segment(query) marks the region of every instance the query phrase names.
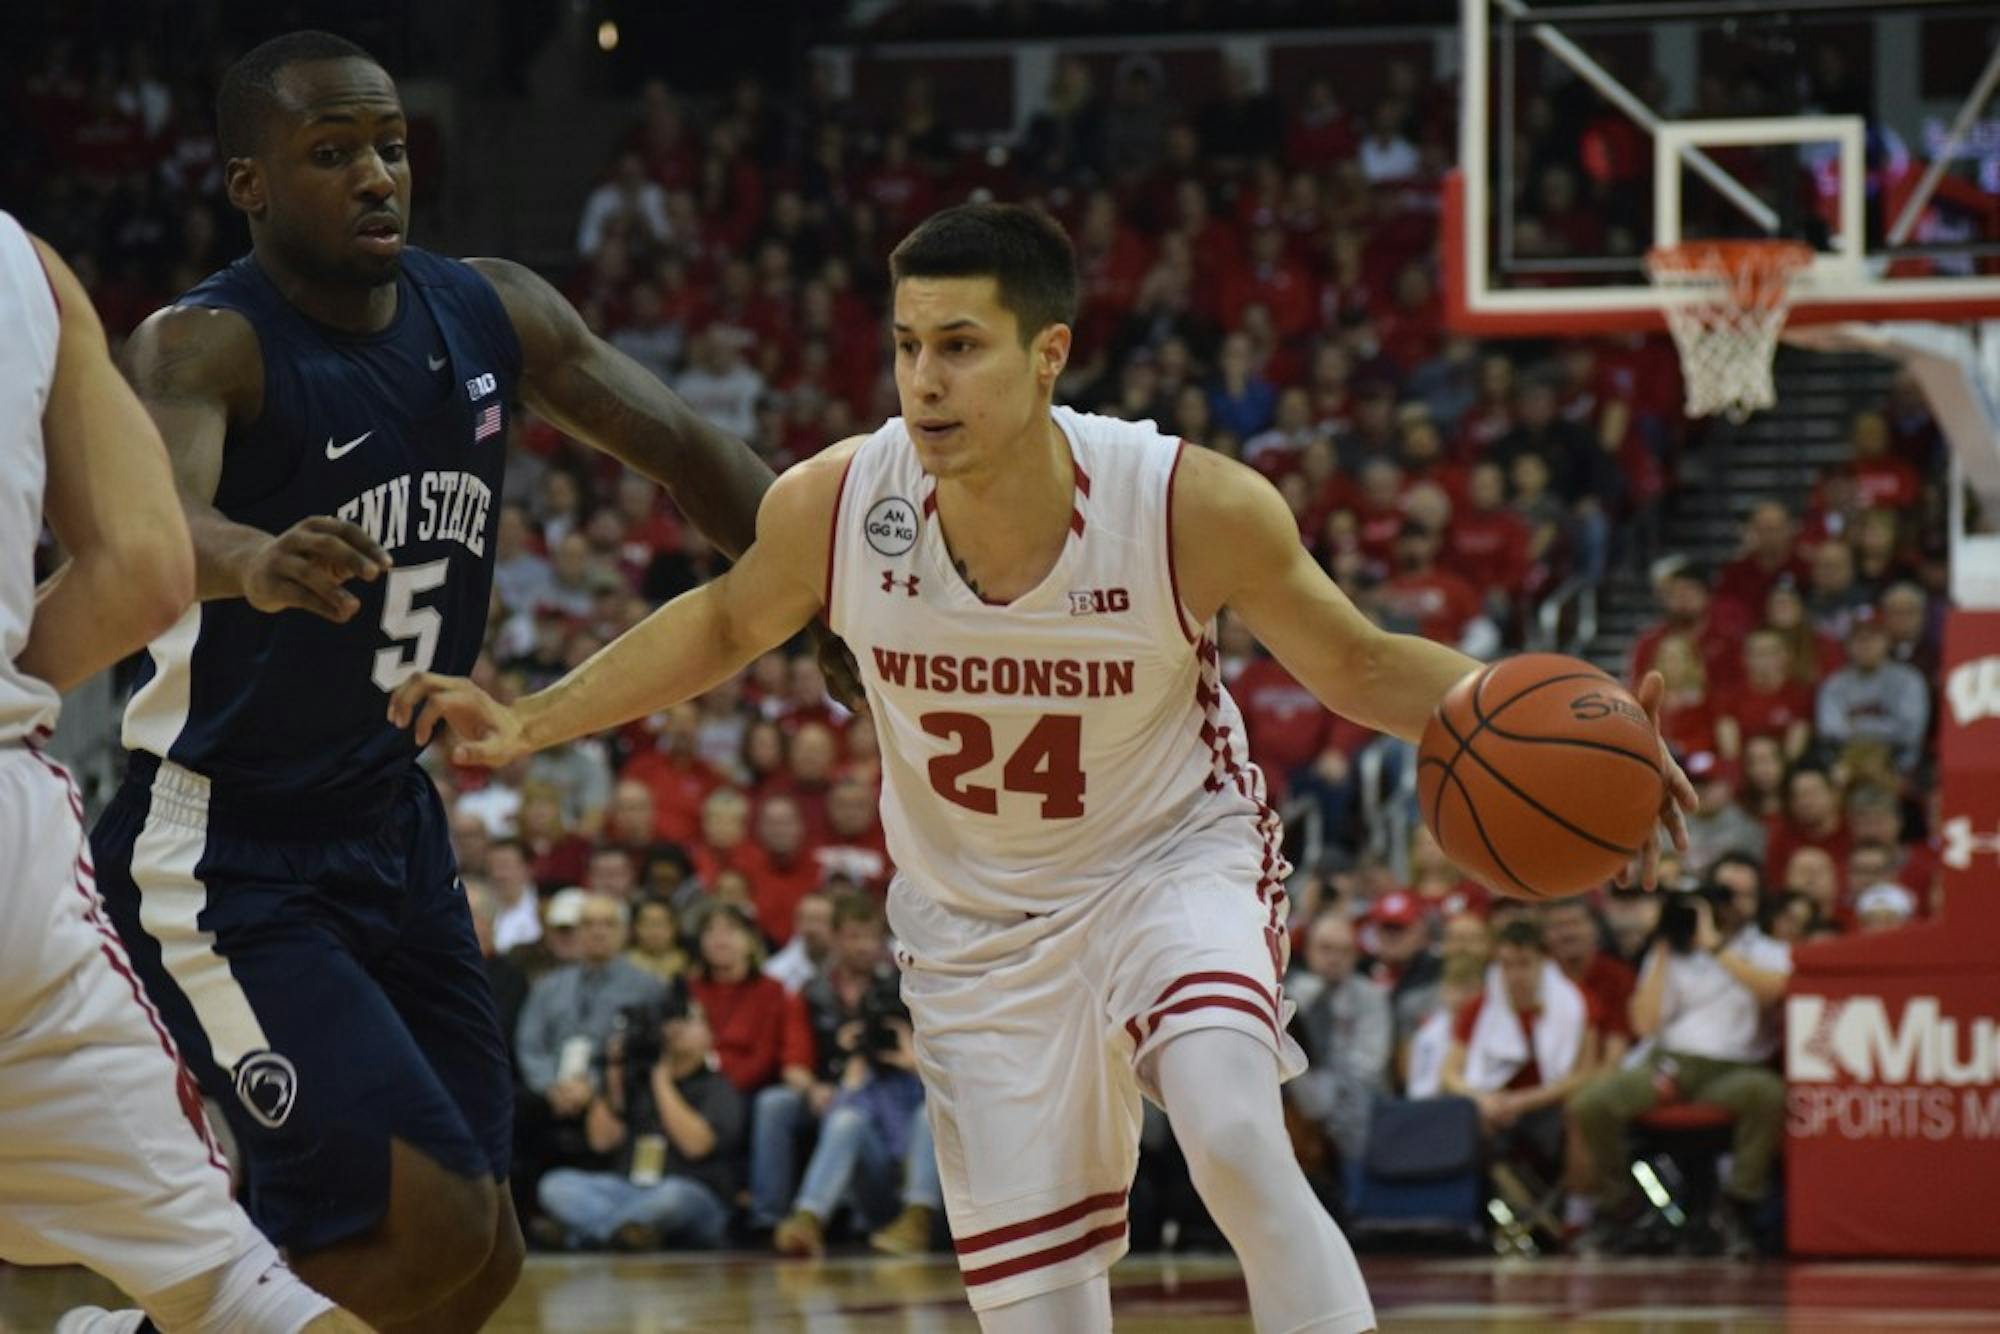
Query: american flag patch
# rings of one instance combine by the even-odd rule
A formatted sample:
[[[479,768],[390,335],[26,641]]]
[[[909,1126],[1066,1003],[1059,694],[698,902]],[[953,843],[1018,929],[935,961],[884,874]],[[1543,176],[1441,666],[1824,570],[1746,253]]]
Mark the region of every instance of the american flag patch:
[[[492,404],[483,409],[477,417],[473,439],[475,444],[499,433],[502,428],[502,411],[499,404]]]

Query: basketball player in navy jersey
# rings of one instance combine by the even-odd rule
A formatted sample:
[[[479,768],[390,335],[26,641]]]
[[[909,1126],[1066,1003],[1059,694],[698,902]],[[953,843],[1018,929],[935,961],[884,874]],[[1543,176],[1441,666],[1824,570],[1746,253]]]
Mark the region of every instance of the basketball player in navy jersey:
[[[492,575],[507,422],[516,401],[668,486],[683,510],[729,555],[747,548],[770,472],[745,446],[706,424],[655,378],[592,335],[569,304],[531,271],[500,259],[455,261],[407,245],[411,185],[404,116],[392,78],[360,48],[329,34],[298,32],[256,47],[225,74],[217,104],[229,199],[249,219],[253,250],[148,319],[131,338],[128,373],[167,443],[196,547],[198,603],[151,648],[123,727],[130,774],[92,836],[104,895],[147,985],[209,1096],[223,1106],[240,1149],[249,1212],[314,1286],[385,1330],[476,1330],[514,1286],[524,1250],[506,1183],[513,1111],[508,1058],[456,872],[443,811],[409,734],[384,720],[386,694],[416,672],[466,673],[481,650]]]

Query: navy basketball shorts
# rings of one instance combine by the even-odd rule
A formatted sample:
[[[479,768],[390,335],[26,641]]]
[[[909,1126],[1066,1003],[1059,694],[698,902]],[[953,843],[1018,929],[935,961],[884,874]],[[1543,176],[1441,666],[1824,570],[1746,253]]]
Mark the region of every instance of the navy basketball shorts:
[[[91,835],[101,894],[137,970],[207,1096],[224,1108],[240,1154],[247,1212],[274,1243],[304,1253],[370,1231],[389,1207],[391,1141],[399,1139],[464,1179],[505,1179],[511,1153],[513,1100],[509,1058],[457,871],[442,804],[427,777],[413,766],[378,810],[311,832],[268,815],[255,819],[211,804],[208,781],[168,762],[149,773],[137,766]]]

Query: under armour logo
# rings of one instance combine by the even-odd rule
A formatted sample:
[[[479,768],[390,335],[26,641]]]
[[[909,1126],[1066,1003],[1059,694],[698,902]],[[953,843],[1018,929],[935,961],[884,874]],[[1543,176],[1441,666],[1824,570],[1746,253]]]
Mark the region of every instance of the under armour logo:
[[[920,578],[914,574],[901,578],[891,571],[885,569],[882,573],[881,591],[885,593],[893,592],[900,582],[908,596],[913,597],[917,596]]]
[[[1987,834],[1975,833],[1969,817],[1959,816],[1945,821],[1942,827],[1942,844],[1941,859],[1947,867],[1956,870],[1969,870],[1974,853],[1979,853],[2000,856],[2000,831]]]

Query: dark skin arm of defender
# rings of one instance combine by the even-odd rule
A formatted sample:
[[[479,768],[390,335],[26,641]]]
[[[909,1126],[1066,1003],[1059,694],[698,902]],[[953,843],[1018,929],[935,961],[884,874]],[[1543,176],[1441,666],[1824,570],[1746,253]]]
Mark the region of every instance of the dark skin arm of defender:
[[[549,283],[523,266],[503,259],[483,258],[466,261],[495,286],[519,338],[523,356],[521,391],[524,404],[556,426],[663,484],[682,510],[718,548],[734,560],[752,543],[761,499],[775,475],[750,448],[703,418],[654,375],[592,333],[572,306]],[[818,628],[813,635],[822,669],[836,698],[857,708],[862,694],[852,656],[838,640]]]

